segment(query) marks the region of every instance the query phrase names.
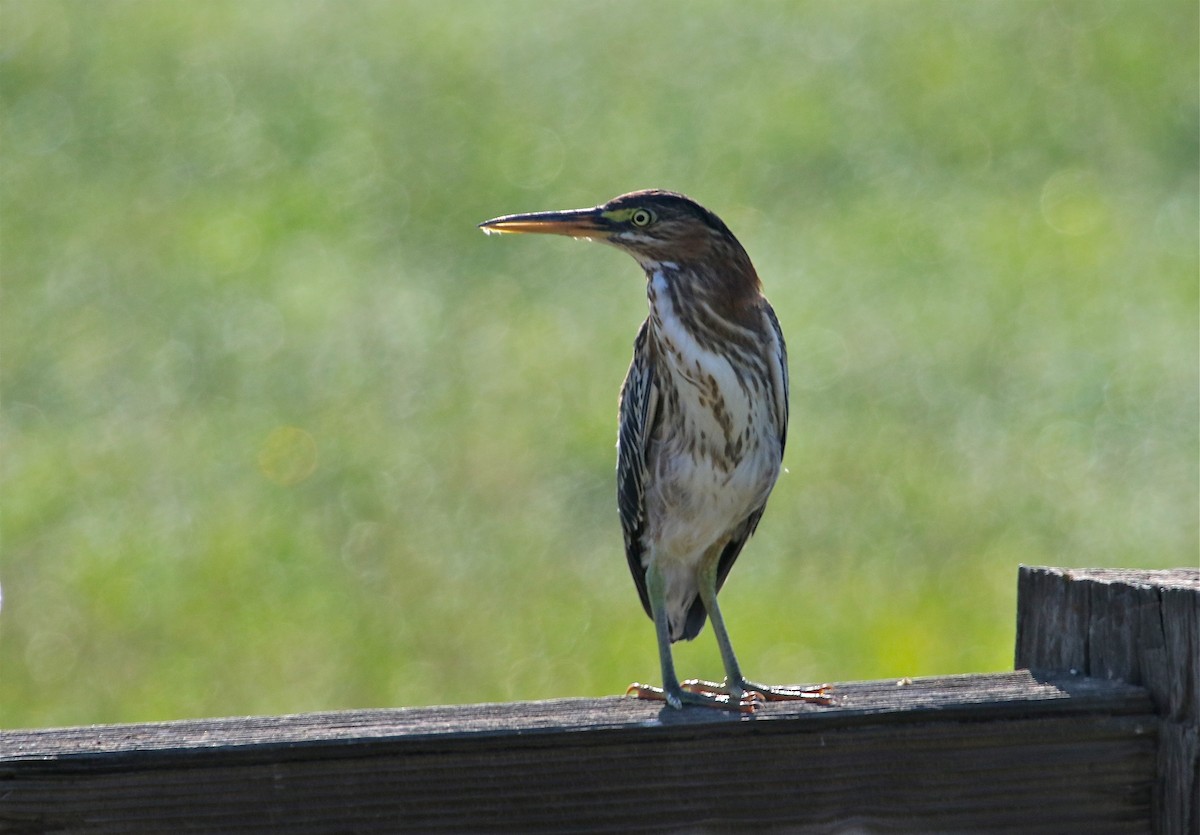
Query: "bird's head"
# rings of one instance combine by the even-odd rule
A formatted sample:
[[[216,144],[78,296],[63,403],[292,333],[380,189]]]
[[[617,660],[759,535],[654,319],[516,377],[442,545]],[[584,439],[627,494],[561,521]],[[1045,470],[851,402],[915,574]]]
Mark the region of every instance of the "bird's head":
[[[678,265],[733,260],[740,268],[753,270],[739,242],[717,216],[686,196],[669,191],[645,190],[625,194],[593,208],[501,216],[479,224],[486,233],[536,233],[561,235],[604,242],[629,252],[648,270],[661,263],[670,262]]]

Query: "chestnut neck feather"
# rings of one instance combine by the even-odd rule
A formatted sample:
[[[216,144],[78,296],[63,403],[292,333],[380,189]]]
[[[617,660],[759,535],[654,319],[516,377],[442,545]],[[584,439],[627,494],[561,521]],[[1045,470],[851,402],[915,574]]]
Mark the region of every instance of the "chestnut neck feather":
[[[736,240],[727,240],[705,233],[701,240],[693,239],[654,251],[637,253],[649,278],[661,271],[675,298],[675,306],[688,326],[725,330],[731,325],[756,332],[764,327],[762,313],[765,300],[761,293],[761,283],[747,254]],[[687,257],[679,257],[682,252],[688,253]]]

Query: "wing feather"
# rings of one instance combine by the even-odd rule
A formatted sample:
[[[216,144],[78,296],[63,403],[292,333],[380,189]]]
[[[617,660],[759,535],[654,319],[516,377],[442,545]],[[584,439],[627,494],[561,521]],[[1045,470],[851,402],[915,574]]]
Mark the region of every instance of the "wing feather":
[[[617,480],[618,490],[618,506],[629,567],[646,613],[653,617],[646,584],[646,569],[643,563],[644,546],[642,540],[646,522],[645,491],[647,472],[647,448],[657,420],[659,393],[654,377],[652,359],[649,353],[649,321],[641,326],[634,344],[634,356],[621,391],[619,415]]]

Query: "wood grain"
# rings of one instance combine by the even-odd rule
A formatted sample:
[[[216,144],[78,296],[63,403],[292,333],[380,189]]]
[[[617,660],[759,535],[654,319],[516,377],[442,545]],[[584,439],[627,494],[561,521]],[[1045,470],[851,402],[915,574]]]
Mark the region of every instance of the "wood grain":
[[[1016,666],[1036,671],[1074,670],[1084,675],[1145,685],[1162,720],[1154,817],[1155,830],[1164,833],[1200,833],[1200,584],[1200,570],[1135,571],[1106,569],[1067,569],[1022,567],[1019,574]]]
[[[730,831],[753,827],[770,831],[961,831],[997,827],[1036,831],[1146,832],[1154,782],[1157,725],[1146,690],[1119,682],[1018,673],[840,684],[835,707],[772,705],[750,718],[703,709],[669,711],[652,704],[619,698],[346,712],[0,733],[0,823],[13,831],[137,832],[183,827],[221,832],[433,831]]]
[[[773,704],[751,717],[703,709],[669,710],[654,704],[615,698],[375,710],[0,732],[0,831],[5,832],[447,832],[961,832],[1197,832],[1197,718],[1200,714],[1200,571],[1142,572],[1021,568],[1015,672],[840,684],[833,706]]]

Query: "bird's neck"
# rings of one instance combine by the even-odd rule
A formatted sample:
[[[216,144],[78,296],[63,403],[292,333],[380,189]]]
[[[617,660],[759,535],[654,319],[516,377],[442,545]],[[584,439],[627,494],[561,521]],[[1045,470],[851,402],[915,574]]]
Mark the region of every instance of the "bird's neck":
[[[739,365],[750,363],[761,366],[763,345],[770,342],[767,302],[756,287],[737,296],[712,281],[697,281],[696,275],[665,261],[648,276],[647,290],[650,312],[647,322],[654,354],[665,367],[673,368],[684,380],[695,376],[703,369],[707,371],[725,367],[734,355],[740,360]]]
[[[744,263],[682,263],[666,260],[643,263],[648,282],[647,291],[652,323],[664,324],[667,319],[678,320],[678,325],[694,331],[727,331],[731,329],[755,332],[763,327],[762,307],[765,303],[758,277],[748,259],[743,255]]]

